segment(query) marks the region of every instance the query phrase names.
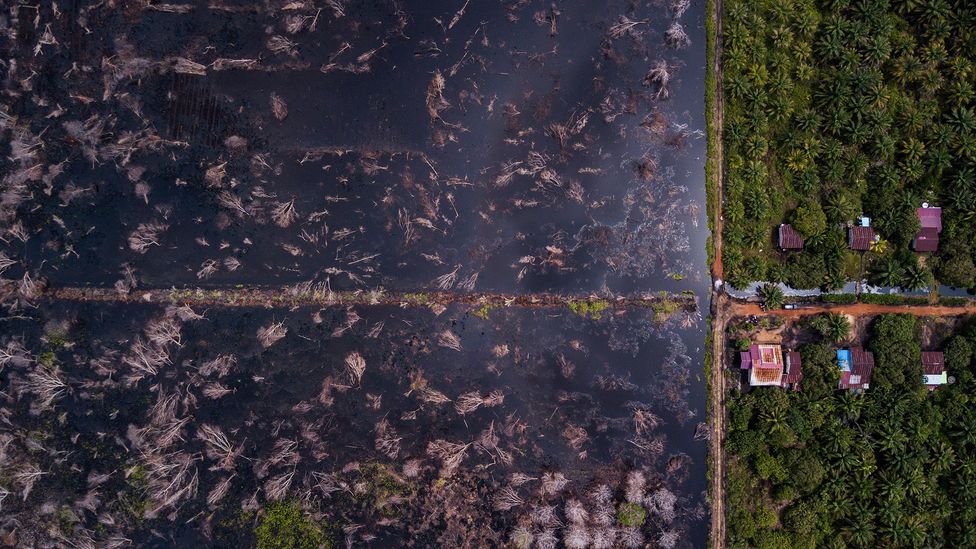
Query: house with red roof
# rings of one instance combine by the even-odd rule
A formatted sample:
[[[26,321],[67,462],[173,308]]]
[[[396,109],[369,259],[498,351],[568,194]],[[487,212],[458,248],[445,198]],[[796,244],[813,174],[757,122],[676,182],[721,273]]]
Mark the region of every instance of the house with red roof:
[[[770,344],[753,344],[748,351],[740,352],[740,369],[749,371],[749,378],[750,386],[776,386],[798,390],[803,376],[800,354],[796,352],[783,353],[781,346]]]
[[[850,250],[861,251],[866,251],[870,250],[871,246],[875,241],[877,237],[874,228],[862,226],[855,226],[848,229],[848,242]]]
[[[944,356],[943,352],[921,352],[921,359],[923,370],[923,382],[930,391],[935,389],[940,386],[949,383],[949,378],[945,369]]]
[[[874,354],[859,347],[854,347],[850,349],[842,349],[837,351],[837,362],[841,375],[838,387],[844,390],[862,391],[869,388],[874,366]]]
[[[804,238],[789,224],[780,224],[778,232],[778,244],[780,249],[784,251],[802,250],[804,247]]]
[[[939,236],[942,230],[941,208],[937,207],[930,207],[924,203],[922,207],[917,209],[917,213],[921,227],[913,240],[912,245],[913,249],[917,252],[924,253],[928,253],[937,251],[939,246]]]

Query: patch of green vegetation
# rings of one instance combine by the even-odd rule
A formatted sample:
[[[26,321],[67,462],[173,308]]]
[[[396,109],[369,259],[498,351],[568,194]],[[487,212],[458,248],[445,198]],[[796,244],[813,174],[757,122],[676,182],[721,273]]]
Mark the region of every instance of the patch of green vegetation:
[[[687,275],[680,273],[673,272],[668,274],[668,277],[672,279],[673,280],[680,281],[685,279]]]
[[[905,296],[898,294],[860,294],[860,301],[863,303],[883,305],[926,305],[929,301],[928,297],[914,296]]]
[[[385,516],[390,517],[398,514],[397,509],[390,504],[396,498],[409,496],[413,491],[414,487],[395,474],[388,465],[376,462],[364,464],[359,470],[361,483],[363,487],[362,492],[361,502],[372,508]]]
[[[706,14],[705,18],[706,34],[705,106],[706,118],[706,134],[707,150],[705,168],[706,202],[707,219],[708,227],[712,233],[715,229],[715,222],[718,197],[719,159],[719,149],[721,136],[716,122],[718,94],[717,75],[715,69],[715,61],[717,54],[717,35],[714,0],[707,0],[706,5]],[[715,251],[713,237],[710,233],[706,245],[709,267],[713,263]]]
[[[640,527],[644,523],[647,514],[645,509],[639,504],[627,502],[622,502],[618,508],[617,519],[620,524],[626,527]]]
[[[48,350],[41,353],[38,357],[38,363],[42,366],[48,369],[53,369],[57,366],[58,362],[56,355],[53,351]]]
[[[843,304],[853,304],[857,302],[857,296],[854,294],[845,293],[843,294],[825,294],[821,296],[821,300],[826,303]]]
[[[148,487],[148,474],[141,465],[137,464],[130,467],[127,471],[128,475],[126,479],[127,484],[125,488],[119,495],[117,500],[119,505],[125,514],[134,519],[137,523],[142,521],[149,506]]]
[[[669,297],[663,297],[653,303],[651,307],[655,314],[655,320],[660,321],[664,321],[680,309],[681,306],[679,302]]]
[[[594,300],[573,300],[569,301],[568,306],[575,314],[594,320],[599,320],[610,305],[607,300],[596,299]]]
[[[213,522],[213,535],[216,547],[251,547],[255,545],[254,537],[255,511],[243,511],[237,506],[232,505],[223,513],[217,512],[222,516]]]
[[[704,346],[704,356],[706,395],[706,417],[709,417],[715,405],[711,397],[713,362],[715,358],[713,354],[713,328],[712,315],[706,316],[706,326]],[[711,473],[714,466],[712,452],[708,452],[706,459],[706,464],[709,474],[707,478],[711,478]],[[710,498],[712,493],[712,487],[710,481],[707,489]]]
[[[751,342],[748,337],[743,337],[736,340],[736,349],[741,352],[745,352],[749,350],[751,346]]]
[[[404,300],[415,303],[419,305],[426,305],[432,303],[432,297],[429,293],[423,292],[419,292],[417,293],[407,293],[403,294]]]
[[[481,307],[471,312],[473,315],[483,319],[487,320],[489,316],[489,313],[492,308],[489,304],[483,304]]]
[[[50,335],[46,337],[48,345],[53,349],[58,350],[67,347],[70,342],[68,338],[66,333],[62,332],[58,332]]]
[[[338,546],[332,534],[329,527],[319,523],[306,516],[299,502],[295,500],[274,502],[265,508],[259,522],[254,531],[257,549],[318,549],[323,548],[330,549]]]
[[[149,500],[146,496],[137,494],[132,491],[127,490],[120,494],[117,501],[125,514],[139,523],[144,517],[149,504]]]
[[[78,518],[72,510],[66,506],[62,506],[57,512],[56,517],[58,529],[62,535],[68,536],[72,535],[74,523],[78,522]]]

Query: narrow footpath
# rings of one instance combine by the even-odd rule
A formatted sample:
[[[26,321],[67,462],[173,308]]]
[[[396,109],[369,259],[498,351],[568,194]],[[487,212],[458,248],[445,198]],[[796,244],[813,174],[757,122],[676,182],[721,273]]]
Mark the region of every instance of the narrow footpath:
[[[712,72],[714,89],[705,89],[713,102],[707,115],[711,118],[708,138],[710,142],[708,146],[709,156],[706,161],[711,169],[706,171],[712,180],[705,183],[707,191],[715,194],[711,197],[712,255],[712,273],[713,289],[711,303],[711,360],[709,376],[709,422],[710,426],[709,493],[711,511],[709,546],[713,549],[721,549],[725,547],[724,479],[725,475],[724,443],[725,395],[725,376],[721,366],[725,348],[725,327],[729,316],[726,304],[728,297],[715,287],[725,279],[722,258],[723,249],[724,163],[723,139],[724,114],[721,61],[723,34],[722,18],[723,0],[711,0],[712,10],[707,15],[711,20],[714,31],[714,41],[709,52],[711,63],[706,69]]]

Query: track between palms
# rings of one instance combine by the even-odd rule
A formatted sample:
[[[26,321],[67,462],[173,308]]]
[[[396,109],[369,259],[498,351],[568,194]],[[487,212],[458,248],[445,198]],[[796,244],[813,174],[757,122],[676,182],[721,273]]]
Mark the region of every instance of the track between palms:
[[[796,309],[788,310],[778,309],[764,310],[759,303],[732,301],[728,306],[731,312],[731,316],[776,316],[794,318],[819,314],[828,312],[856,316],[869,316],[883,314],[908,314],[921,317],[928,316],[951,316],[972,315],[976,314],[976,302],[972,302],[965,306],[961,307],[930,305],[885,305],[861,303],[855,304],[816,304],[804,305]]]

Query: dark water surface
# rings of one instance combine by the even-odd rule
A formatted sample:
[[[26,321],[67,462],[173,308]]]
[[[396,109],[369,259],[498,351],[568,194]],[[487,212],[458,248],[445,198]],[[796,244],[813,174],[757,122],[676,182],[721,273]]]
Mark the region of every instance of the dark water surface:
[[[4,83],[0,252],[13,261],[1,276],[64,285],[233,288],[237,285],[325,283],[334,289],[580,294],[691,290],[707,301],[704,199],[704,4],[646,2],[247,2],[117,5],[77,0],[33,8],[0,7]],[[706,444],[692,439],[706,407],[702,375],[704,322],[699,313],[658,321],[647,309],[581,316],[563,308],[473,310],[461,305],[446,308],[217,309],[194,321],[156,305],[46,303],[15,309],[0,322],[0,346],[15,354],[0,372],[7,424],[0,428],[0,488],[13,492],[2,508],[20,522],[23,542],[127,539],[137,546],[247,546],[257,511],[275,499],[278,486],[346,531],[336,534],[356,546],[500,546],[529,531],[538,547],[549,547],[549,533],[568,545],[582,527],[568,518],[567,501],[580,500],[588,512],[586,542],[625,544],[616,509],[637,490],[648,515],[640,536],[653,546],[705,547]],[[143,347],[162,318],[178,325],[179,342]],[[216,426],[239,452],[222,464],[206,439]],[[469,446],[457,468],[448,468],[432,448],[440,442]],[[462,415],[459,397],[473,391],[505,398]],[[35,465],[47,473],[21,498],[23,473]],[[258,331],[281,322],[284,338],[264,347]],[[683,25],[691,44],[668,44],[671,24]],[[522,501],[509,509],[492,509],[507,487]],[[164,484],[188,488],[173,502],[160,502]],[[399,439],[397,453],[377,444],[381,431]],[[139,370],[146,352],[165,358],[150,371]],[[559,472],[570,483],[553,492],[544,481]],[[350,356],[366,363],[360,379],[350,373]],[[178,477],[179,462],[196,476]],[[654,80],[657,66],[670,80]]]

